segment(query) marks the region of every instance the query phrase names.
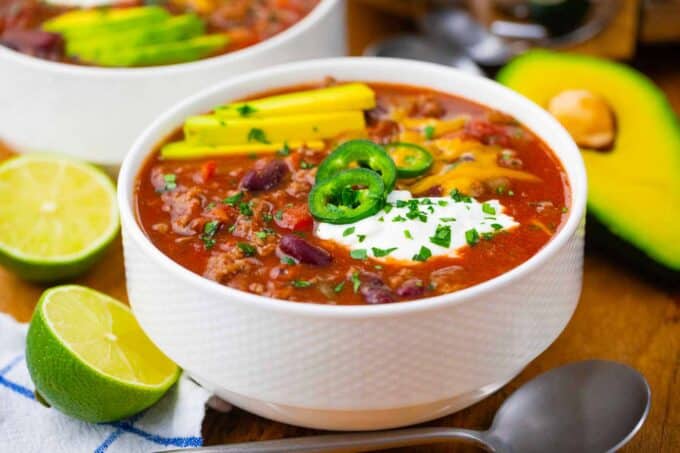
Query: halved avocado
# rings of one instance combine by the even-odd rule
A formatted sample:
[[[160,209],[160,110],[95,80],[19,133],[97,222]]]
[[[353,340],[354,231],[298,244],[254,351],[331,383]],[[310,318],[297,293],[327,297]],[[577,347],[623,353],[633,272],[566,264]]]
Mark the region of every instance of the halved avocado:
[[[556,102],[564,106],[564,99],[575,105],[595,105],[587,113],[610,111],[615,122],[606,119],[590,117],[575,128],[610,128],[614,124],[614,129],[593,132],[611,133],[612,140],[593,140],[606,145],[596,150],[582,145],[589,143],[588,137],[576,140],[580,144],[587,169],[589,186],[588,203],[589,214],[613,235],[612,247],[620,248],[620,238],[660,265],[677,284],[680,278],[680,124],[669,102],[662,91],[643,75],[628,66],[588,56],[541,51],[529,52],[513,60],[500,71],[497,77],[499,81],[553,112]],[[558,115],[563,124],[575,136],[574,127]],[[585,91],[587,99],[582,99]]]

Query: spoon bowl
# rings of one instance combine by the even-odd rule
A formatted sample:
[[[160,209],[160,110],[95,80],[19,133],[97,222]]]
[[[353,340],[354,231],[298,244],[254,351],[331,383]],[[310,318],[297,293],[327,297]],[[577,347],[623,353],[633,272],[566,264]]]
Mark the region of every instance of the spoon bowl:
[[[364,433],[334,434],[198,448],[191,451],[220,453],[353,452],[373,451],[382,449],[462,440],[475,443],[494,453],[542,453],[548,451],[555,453],[602,453],[616,451],[629,441],[641,427],[649,412],[651,397],[650,389],[644,377],[634,369],[620,363],[598,360],[590,360],[567,365],[545,373],[525,384],[505,401],[495,416],[492,426],[487,432],[453,428],[414,428]]]

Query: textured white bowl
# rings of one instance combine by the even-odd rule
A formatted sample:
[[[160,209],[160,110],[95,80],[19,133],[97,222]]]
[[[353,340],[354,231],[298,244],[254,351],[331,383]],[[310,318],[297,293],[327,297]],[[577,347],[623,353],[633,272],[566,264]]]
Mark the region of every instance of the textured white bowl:
[[[145,331],[165,353],[223,398],[247,410],[280,421],[314,428],[352,430],[379,429],[416,423],[442,416],[470,405],[503,386],[557,338],[573,314],[581,289],[586,189],[585,171],[579,151],[564,129],[542,109],[521,96],[493,82],[437,65],[403,60],[359,58],[341,58],[290,64],[252,73],[208,89],[172,108],[156,121],[138,138],[123,164],[118,182],[128,290],[132,308]],[[139,228],[134,212],[133,195],[136,174],[155,144],[181,124],[187,116],[210,110],[215,105],[259,92],[320,79],[328,75],[344,80],[379,81],[424,86],[455,94],[511,114],[540,136],[555,152],[566,169],[571,187],[571,208],[565,225],[543,249],[522,265],[494,279],[462,291],[418,301],[377,306],[330,306],[282,301],[241,292],[203,278],[182,268],[157,250]]]
[[[46,151],[63,153],[92,162],[109,165],[119,165],[136,137],[158,114],[184,98],[206,87],[252,70],[286,62],[316,58],[346,55],[345,12],[344,0],[322,0],[319,5],[297,24],[285,31],[257,45],[225,55],[190,63],[146,68],[108,68],[84,67],[46,61],[28,56],[0,46],[0,139],[20,151]]]

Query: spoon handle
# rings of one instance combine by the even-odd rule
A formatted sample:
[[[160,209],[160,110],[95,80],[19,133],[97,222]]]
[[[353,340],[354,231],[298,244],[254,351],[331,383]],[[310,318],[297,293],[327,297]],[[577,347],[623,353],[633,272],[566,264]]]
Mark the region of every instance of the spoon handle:
[[[453,440],[466,440],[482,446],[492,453],[509,453],[509,450],[500,445],[483,432],[470,430],[449,428],[425,427],[373,432],[369,432],[323,435],[265,441],[261,441],[204,447],[190,450],[194,452],[211,453],[312,453],[322,452],[348,453],[380,450],[390,448],[446,442]],[[169,452],[178,452],[186,450],[172,450]]]

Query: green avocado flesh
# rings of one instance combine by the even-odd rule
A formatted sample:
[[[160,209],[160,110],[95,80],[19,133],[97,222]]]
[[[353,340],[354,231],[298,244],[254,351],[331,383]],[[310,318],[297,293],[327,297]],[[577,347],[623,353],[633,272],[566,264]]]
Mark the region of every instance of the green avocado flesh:
[[[602,96],[610,106],[616,117],[617,135],[612,149],[607,151],[581,149],[588,175],[588,212],[612,234],[631,245],[663,267],[673,272],[680,271],[680,126],[678,119],[664,93],[643,75],[628,66],[591,57],[542,51],[532,51],[517,58],[504,67],[498,74],[499,81],[529,98],[544,108],[554,96],[566,90],[584,89]]]
[[[70,40],[67,44],[67,54],[71,56],[78,56],[84,60],[94,60],[99,52],[124,51],[132,47],[178,41],[192,38],[203,34],[205,27],[204,22],[197,16],[193,14],[187,14],[170,18],[166,21],[150,23],[143,27],[132,29],[123,33],[104,32],[89,40]]]
[[[193,61],[213,55],[228,45],[229,39],[227,35],[221,34],[205,35],[205,22],[194,14],[171,16],[165,9],[155,6],[134,8],[77,10],[63,14],[43,24],[43,29],[62,34],[66,42],[66,51],[69,56],[78,58],[82,62],[100,66],[119,67],[149,66],[180,63]]]

